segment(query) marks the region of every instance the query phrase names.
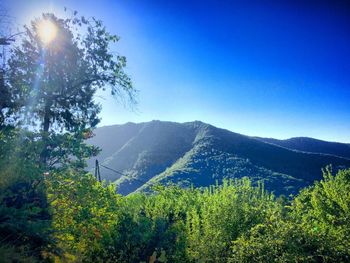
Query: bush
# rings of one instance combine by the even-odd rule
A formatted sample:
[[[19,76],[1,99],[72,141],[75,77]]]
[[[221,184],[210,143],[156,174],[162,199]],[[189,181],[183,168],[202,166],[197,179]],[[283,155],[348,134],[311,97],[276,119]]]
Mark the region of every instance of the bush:
[[[330,169],[326,169],[323,174],[325,178],[313,186],[303,190],[293,201],[285,216],[279,216],[263,224],[257,225],[233,242],[232,251],[230,262],[349,262],[350,258],[350,194],[350,170],[339,171],[337,176],[333,176]]]
[[[36,261],[45,261],[53,249],[54,242],[51,238],[51,217],[48,209],[48,205],[46,195],[46,188],[43,182],[43,171],[33,161],[35,143],[31,143],[31,137],[27,134],[22,133],[20,139],[16,130],[5,131],[7,132],[0,131],[0,217],[0,239],[1,253],[5,262],[29,262],[31,258]],[[22,149],[32,149],[26,154]],[[25,146],[20,145],[25,142]]]

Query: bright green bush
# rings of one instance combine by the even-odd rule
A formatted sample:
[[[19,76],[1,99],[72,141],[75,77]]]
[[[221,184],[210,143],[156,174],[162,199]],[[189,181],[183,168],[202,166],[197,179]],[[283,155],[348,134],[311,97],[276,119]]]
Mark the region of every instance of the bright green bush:
[[[98,183],[91,175],[78,173],[73,171],[52,174],[46,180],[53,217],[53,225],[54,235],[58,241],[58,246],[62,251],[61,258],[81,262],[148,262],[157,258],[158,262],[347,262],[349,258],[349,184],[350,170],[340,171],[337,176],[332,176],[330,170],[325,170],[324,180],[303,191],[292,201],[282,197],[277,198],[263,190],[263,186],[253,187],[248,179],[226,182],[222,185],[201,189],[182,189],[178,187],[155,187],[153,194],[138,193],[124,197],[116,194],[113,187]]]
[[[298,197],[296,197],[293,203],[291,216],[296,223],[301,225],[304,231],[310,235],[316,236],[319,244],[317,251],[323,258],[333,262],[350,262],[350,169],[339,171],[336,176],[332,175],[330,168],[327,168],[323,173],[324,179],[309,188],[302,190]]]
[[[113,243],[113,234],[112,230],[118,222],[118,214],[121,200],[120,196],[116,194],[113,186],[103,186],[90,174],[86,174],[74,171],[67,170],[63,172],[56,172],[48,175],[45,181],[47,188],[48,199],[51,205],[53,234],[57,241],[58,246],[62,252],[60,257],[79,262],[87,259],[92,260],[102,259],[110,254],[106,255],[110,245]]]
[[[332,176],[330,168],[324,171],[324,179],[313,186],[303,190],[292,202],[291,206],[287,208],[287,213],[278,216],[261,224],[255,226],[233,242],[230,262],[350,262],[350,170],[339,171],[336,176]]]

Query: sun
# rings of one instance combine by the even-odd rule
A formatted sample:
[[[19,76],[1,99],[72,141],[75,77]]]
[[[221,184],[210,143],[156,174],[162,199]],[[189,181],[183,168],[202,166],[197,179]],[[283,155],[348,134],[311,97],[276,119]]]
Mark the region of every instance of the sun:
[[[57,31],[57,27],[52,21],[45,19],[43,20],[42,20],[38,23],[38,27],[37,28],[38,34],[41,40],[44,44],[48,44],[56,37]]]

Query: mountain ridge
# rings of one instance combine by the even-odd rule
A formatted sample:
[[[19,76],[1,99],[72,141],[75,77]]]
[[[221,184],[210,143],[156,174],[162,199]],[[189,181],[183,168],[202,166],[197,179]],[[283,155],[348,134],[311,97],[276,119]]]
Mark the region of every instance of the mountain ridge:
[[[302,187],[310,184],[315,180],[321,179],[321,169],[332,163],[335,169],[350,167],[350,160],[344,157],[337,156],[327,153],[303,152],[299,150],[286,147],[268,139],[248,136],[223,129],[198,121],[182,123],[158,121],[140,123],[127,123],[123,125],[104,126],[95,130],[96,136],[88,142],[102,148],[101,154],[97,157],[103,165],[119,171],[126,175],[121,177],[111,171],[103,170],[102,177],[107,180],[116,183],[120,193],[127,194],[137,191],[146,190],[155,183],[169,184],[176,183],[185,187],[193,186],[197,187],[206,186],[227,179],[233,179],[248,176],[254,181],[264,180],[267,188],[277,193],[294,194]],[[334,145],[328,141],[326,145]],[[346,144],[340,144],[342,149]]]
[[[350,160],[350,144],[347,143],[333,142],[317,139],[309,137],[294,137],[287,139],[282,140],[280,139],[269,138],[257,137],[253,137],[262,141],[273,144],[290,149],[304,152],[319,153],[336,156],[348,159]]]

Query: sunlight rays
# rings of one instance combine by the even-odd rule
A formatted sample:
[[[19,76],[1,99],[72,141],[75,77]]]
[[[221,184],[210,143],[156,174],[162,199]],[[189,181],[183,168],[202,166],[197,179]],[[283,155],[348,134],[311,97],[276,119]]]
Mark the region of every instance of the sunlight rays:
[[[49,20],[43,19],[45,20],[40,21],[37,28],[39,37],[44,44],[48,44],[56,37],[57,33],[57,28],[55,24]]]

